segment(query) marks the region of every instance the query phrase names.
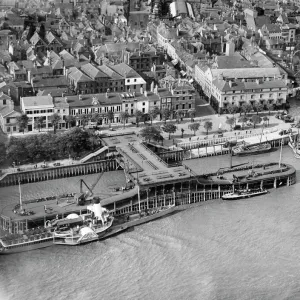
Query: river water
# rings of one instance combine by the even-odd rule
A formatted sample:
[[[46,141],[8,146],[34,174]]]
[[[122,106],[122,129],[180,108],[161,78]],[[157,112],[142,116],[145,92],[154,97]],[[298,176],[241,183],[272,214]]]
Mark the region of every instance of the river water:
[[[133,230],[101,242],[92,243],[81,247],[69,247],[59,246],[8,256],[0,256],[0,300],[21,299],[45,300],[118,299],[170,299],[174,300],[193,299],[206,300],[300,299],[300,182],[293,186],[280,188],[265,196],[244,200],[228,202],[219,200],[205,202],[198,206],[154,222],[142,225]],[[210,166],[217,170],[227,158],[215,157],[210,159],[190,162],[193,167],[205,170]],[[124,180],[122,172],[113,172],[104,176],[106,189]],[[15,187],[0,189],[2,207],[17,192]],[[283,150],[283,161],[292,164],[300,171],[300,160],[295,160],[289,148]],[[53,182],[32,184],[31,192],[40,192],[42,197],[46,189],[53,189]],[[271,160],[278,161],[279,151],[254,157],[255,162]],[[72,178],[55,185],[59,191],[76,185],[78,179]],[[253,158],[240,158],[234,162],[246,161]],[[24,195],[30,193],[24,185]],[[93,177],[85,179],[92,181]]]

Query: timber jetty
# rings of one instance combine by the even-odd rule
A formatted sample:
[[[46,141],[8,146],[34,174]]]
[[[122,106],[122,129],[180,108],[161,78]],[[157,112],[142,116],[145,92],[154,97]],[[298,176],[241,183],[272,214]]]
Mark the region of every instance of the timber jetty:
[[[73,166],[73,171],[67,166],[60,170],[66,170],[61,177],[75,176],[120,169],[124,169],[127,181],[132,183],[131,189],[101,200],[101,205],[106,207],[116,216],[137,212],[141,209],[150,209],[175,204],[179,207],[214,199],[219,199],[225,194],[237,189],[265,188],[269,189],[293,185],[296,181],[296,171],[294,167],[285,163],[246,164],[222,169],[212,173],[203,174],[197,173],[184,165],[182,151],[177,152],[172,151],[172,155],[182,161],[171,164],[167,162],[150,148],[135,135],[131,134],[102,138],[105,145],[104,151],[99,150],[89,156],[84,163]],[[37,224],[43,224],[59,215],[65,215],[73,212],[77,213],[84,212],[84,207],[79,205],[74,199],[69,199],[68,205],[58,204],[57,199],[30,200],[26,205],[33,214],[29,216],[16,214],[13,207],[6,207],[2,212],[0,223],[1,228],[10,232],[16,233]],[[109,159],[99,161],[99,152],[106,153]],[[27,179],[35,176],[26,174],[22,179],[22,183],[31,183]],[[42,180],[54,179],[51,175],[52,170],[48,170],[48,176],[43,176]],[[44,205],[52,209],[45,212]],[[18,178],[16,174],[13,184],[17,183]]]

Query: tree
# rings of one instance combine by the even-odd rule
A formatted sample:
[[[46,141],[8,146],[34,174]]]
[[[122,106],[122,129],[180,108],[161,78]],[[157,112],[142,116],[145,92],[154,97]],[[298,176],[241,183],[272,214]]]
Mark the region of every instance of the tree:
[[[36,128],[38,129],[39,133],[42,128],[45,120],[44,121],[44,117],[39,117],[35,122]]]
[[[176,111],[175,112],[176,116],[176,120],[179,125],[179,121],[181,120],[181,122],[184,114],[184,111],[180,109]]]
[[[150,109],[149,114],[149,115],[151,122],[151,126],[153,121],[157,116],[158,116],[160,111],[158,107],[156,106],[154,106],[154,107]]]
[[[139,110],[136,110],[134,113],[134,114],[136,118],[136,127],[139,127],[139,121],[140,123],[142,116],[143,118],[143,112]]]
[[[111,128],[111,124],[114,119],[114,112],[110,110],[106,113],[106,118],[108,119],[109,123],[109,128]]]
[[[0,141],[0,164],[2,164],[6,159],[6,151],[5,142],[1,140]]]
[[[11,160],[17,162],[22,161],[27,158],[28,152],[27,154],[27,149],[25,145],[25,138],[23,139],[18,139],[13,137],[11,138],[10,138],[8,143],[6,146],[6,156],[8,160]]]
[[[212,130],[213,123],[210,121],[205,121],[204,125],[203,126],[206,130],[206,135],[208,135],[208,131]]]
[[[86,114],[82,114],[84,115],[80,115],[79,118],[80,121],[82,126],[83,126],[83,128],[87,125],[89,120],[90,120],[89,116]]]
[[[161,111],[161,114],[164,121],[164,124],[166,124],[166,121],[170,118],[171,114],[171,110],[170,109],[166,107],[167,108],[163,108]]]
[[[68,127],[68,128],[73,127],[76,125],[76,120],[75,116],[69,115],[65,117],[65,122],[67,123]]]
[[[271,110],[275,109],[274,108],[274,104],[269,102],[269,104],[268,102],[266,106],[269,112],[269,114],[270,116]]]
[[[119,116],[120,116],[120,120],[123,121],[123,126],[125,130],[125,126],[126,122],[128,119],[130,115],[129,114],[127,111],[122,111],[124,112],[121,112]]]
[[[266,116],[264,116],[263,119],[264,122],[268,124],[269,127],[269,118]]]
[[[241,107],[241,110],[244,114],[246,117],[246,114],[252,111],[252,105],[248,103],[244,103]]]
[[[61,120],[61,116],[56,113],[52,114],[49,118],[51,124],[52,124],[54,132],[55,135],[56,133],[56,132],[58,125],[59,124]]]
[[[169,133],[169,139],[170,141],[171,134],[175,133],[177,129],[176,125],[175,125],[172,123],[167,123],[169,124],[165,124],[163,127],[163,130],[164,132]]]
[[[192,123],[194,118],[196,114],[196,113],[195,109],[190,109],[188,112],[191,119],[191,121]]]
[[[94,122],[96,122],[97,125],[99,125],[105,116],[102,114],[98,113],[94,113],[91,117],[91,121]]]
[[[244,124],[248,121],[248,118],[245,116],[243,116],[237,121],[242,122],[242,128],[244,128]]]
[[[200,127],[200,123],[191,123],[193,124],[189,124],[188,128],[192,131],[194,132],[194,137],[196,135],[196,131],[198,131]]]
[[[254,127],[255,128],[257,124],[261,123],[262,119],[261,117],[257,115],[253,115],[252,118],[251,117]]]
[[[158,127],[154,126],[147,126],[140,130],[139,134],[144,138],[150,142],[150,140],[159,141],[161,137],[160,130]]]
[[[230,117],[232,118],[228,118],[226,121],[226,125],[227,123],[229,125],[231,130],[233,129],[233,124],[234,126],[236,119],[234,117]]]
[[[231,105],[227,106],[227,109],[228,113],[233,115],[238,112],[239,109],[237,105],[233,104],[235,105]]]
[[[28,124],[29,120],[28,116],[26,114],[22,114],[22,115],[17,117],[17,123],[19,127],[19,130],[23,132],[23,135],[26,128],[27,129]]]
[[[259,112],[263,111],[263,105],[260,103],[255,103],[254,106],[254,110],[255,110],[257,114],[257,116]]]

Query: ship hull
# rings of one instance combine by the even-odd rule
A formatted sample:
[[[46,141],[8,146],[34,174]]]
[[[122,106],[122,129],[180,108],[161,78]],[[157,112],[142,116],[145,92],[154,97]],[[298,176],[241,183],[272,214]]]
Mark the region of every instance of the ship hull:
[[[41,241],[39,242],[35,241],[32,243],[25,244],[19,245],[8,246],[1,248],[0,249],[0,255],[14,254],[17,253],[30,251],[44,248],[48,247],[53,246],[53,239],[52,237],[48,240]]]
[[[222,198],[224,200],[230,201],[235,200],[239,200],[253,197],[266,194],[269,192],[267,191],[263,191],[259,192],[252,193],[238,194],[233,194],[235,193],[227,194],[223,195]]]
[[[233,155],[240,156],[253,155],[266,153],[270,151],[271,151],[272,148],[271,145],[266,145],[268,146],[258,147],[255,146],[251,147],[251,146],[247,149],[239,150],[241,151],[235,150],[233,148]]]
[[[53,243],[57,245],[76,246],[77,246],[97,241],[109,230],[113,223],[114,218],[111,218],[106,226],[101,227],[92,229],[94,231],[90,233],[85,236],[81,236],[71,237],[73,236],[69,234],[67,235],[62,235],[54,233],[54,239]]]
[[[100,237],[100,240],[105,239],[111,236],[116,235],[132,227],[136,226],[153,221],[154,220],[158,219],[173,213],[176,209],[176,205],[171,206],[171,207],[153,214],[139,218],[135,220],[129,221],[119,225],[112,226],[110,230],[107,231],[104,235]]]

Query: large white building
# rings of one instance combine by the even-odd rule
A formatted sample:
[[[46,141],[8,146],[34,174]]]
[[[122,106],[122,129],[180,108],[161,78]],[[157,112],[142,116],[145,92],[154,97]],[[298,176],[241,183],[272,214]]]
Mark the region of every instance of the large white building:
[[[258,79],[253,82],[239,81],[235,82],[221,78],[216,78],[212,83],[212,96],[218,103],[220,109],[225,109],[229,105],[236,105],[240,107],[245,103],[251,104],[252,106],[258,103],[262,105],[272,104],[281,105],[286,103],[286,99],[288,94],[288,88],[285,81],[280,80],[264,81]]]
[[[38,118],[42,117],[44,118],[44,122],[43,127],[47,129],[52,127],[51,121],[50,121],[49,117],[54,114],[54,108],[53,99],[51,95],[50,95],[45,96],[23,97],[21,97],[20,104],[22,112],[26,114],[29,118],[28,129],[28,131],[33,131],[36,127],[35,122],[36,122]]]

